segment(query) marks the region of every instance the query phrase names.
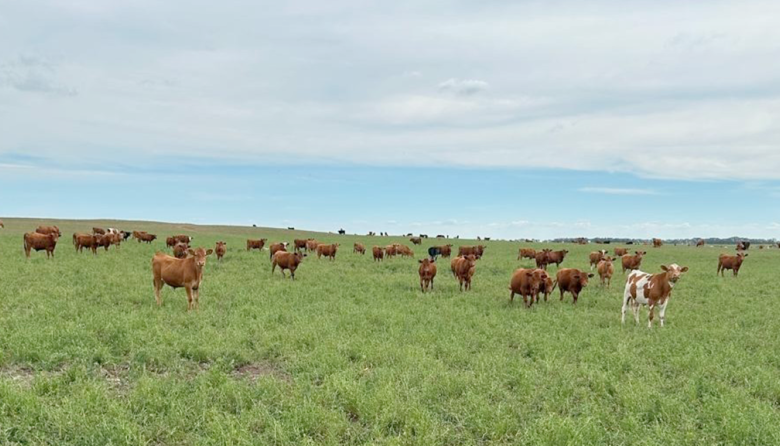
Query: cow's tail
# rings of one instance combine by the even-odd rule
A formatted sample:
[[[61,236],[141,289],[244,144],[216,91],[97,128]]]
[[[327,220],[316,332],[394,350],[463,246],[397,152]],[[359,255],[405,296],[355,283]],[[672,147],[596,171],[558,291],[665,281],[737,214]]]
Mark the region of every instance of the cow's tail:
[[[553,284],[553,285],[550,290],[550,293],[552,293],[558,285],[558,280],[556,279]]]

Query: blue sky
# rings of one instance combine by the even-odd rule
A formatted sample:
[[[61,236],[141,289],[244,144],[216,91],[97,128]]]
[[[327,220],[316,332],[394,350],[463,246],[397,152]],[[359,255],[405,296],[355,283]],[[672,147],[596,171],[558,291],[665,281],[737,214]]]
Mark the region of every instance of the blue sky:
[[[780,3],[767,1],[656,2],[636,1],[475,2],[455,0],[371,2],[353,0],[268,2],[260,1],[32,1],[5,3],[0,16],[0,215],[75,218],[120,218],[297,227],[324,230],[422,232],[510,238],[576,236],[680,237],[727,236],[776,237],[780,228],[780,64]]]

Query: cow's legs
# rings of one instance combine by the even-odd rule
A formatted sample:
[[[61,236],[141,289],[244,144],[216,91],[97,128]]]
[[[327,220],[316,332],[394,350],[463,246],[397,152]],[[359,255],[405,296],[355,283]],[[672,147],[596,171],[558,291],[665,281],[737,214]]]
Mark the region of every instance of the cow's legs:
[[[634,300],[632,302],[632,308],[634,315],[635,321],[638,325],[640,323],[639,318],[640,304]]]
[[[193,292],[192,288],[188,287],[185,288],[187,294],[188,306],[187,310],[190,311],[193,307]]]
[[[628,296],[624,296],[623,301],[623,303],[621,311],[621,322],[625,325],[625,321],[627,309],[629,301],[630,300]]]
[[[654,318],[655,306],[656,305],[650,304],[648,307],[649,311],[648,322],[648,328],[652,328],[652,323]]]
[[[159,305],[160,307],[162,303],[161,294],[161,289],[163,285],[161,280],[156,278],[154,280],[154,290],[156,302],[159,308]]]
[[[663,327],[665,322],[665,311],[668,304],[668,300],[666,303],[660,306],[659,315],[660,322],[660,326]]]

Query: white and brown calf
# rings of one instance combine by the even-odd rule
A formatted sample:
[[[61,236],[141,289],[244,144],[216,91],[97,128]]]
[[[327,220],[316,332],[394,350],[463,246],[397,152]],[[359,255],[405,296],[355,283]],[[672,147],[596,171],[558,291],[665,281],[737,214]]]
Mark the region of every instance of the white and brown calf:
[[[652,328],[655,308],[659,307],[660,324],[663,328],[665,320],[665,312],[673,288],[683,273],[688,272],[688,267],[681,267],[675,263],[668,266],[661,265],[663,272],[653,275],[636,270],[631,272],[628,276],[624,294],[622,310],[622,322],[625,323],[626,312],[630,303],[637,325],[639,321],[639,313],[640,305],[648,306],[649,314],[648,328]]]

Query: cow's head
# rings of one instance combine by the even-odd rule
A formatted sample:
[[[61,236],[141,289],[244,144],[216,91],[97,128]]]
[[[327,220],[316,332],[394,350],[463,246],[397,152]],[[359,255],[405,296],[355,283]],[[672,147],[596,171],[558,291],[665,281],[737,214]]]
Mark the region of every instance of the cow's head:
[[[580,286],[584,288],[588,285],[589,279],[595,276],[591,273],[587,274],[586,273],[581,271],[577,271],[572,277],[574,283],[579,283]]]
[[[661,269],[666,273],[667,277],[670,282],[675,283],[678,281],[682,274],[687,272],[689,268],[687,267],[681,267],[676,264],[672,264],[668,266],[661,265]]]
[[[190,249],[186,250],[188,254],[193,257],[197,266],[201,268],[206,265],[206,257],[213,253],[213,249],[206,250],[203,248]]]
[[[635,255],[641,257],[647,254],[647,252],[645,251],[635,251]]]
[[[216,246],[217,248],[221,247],[225,247],[226,246],[226,242],[222,241],[218,241],[216,242]]]

